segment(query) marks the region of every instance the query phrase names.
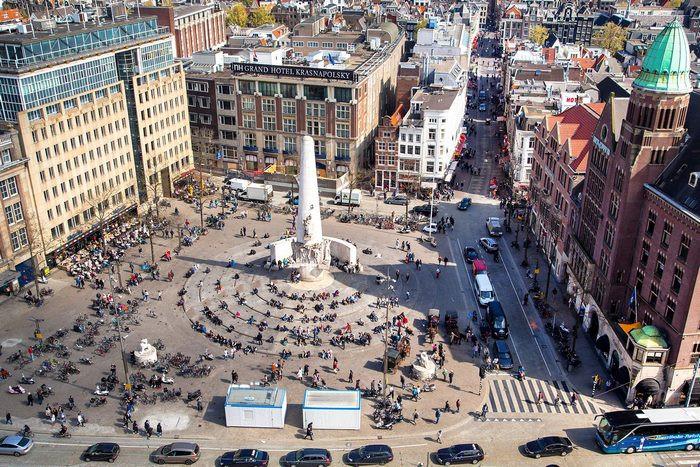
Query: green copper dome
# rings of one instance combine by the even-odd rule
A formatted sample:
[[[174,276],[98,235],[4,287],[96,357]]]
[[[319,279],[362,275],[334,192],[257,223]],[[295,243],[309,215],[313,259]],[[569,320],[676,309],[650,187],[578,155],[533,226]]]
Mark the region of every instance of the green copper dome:
[[[690,52],[687,38],[682,26],[678,21],[674,20],[666,25],[648,50],[639,75],[632,85],[641,89],[658,92],[684,94],[692,91],[689,74],[690,66]]]

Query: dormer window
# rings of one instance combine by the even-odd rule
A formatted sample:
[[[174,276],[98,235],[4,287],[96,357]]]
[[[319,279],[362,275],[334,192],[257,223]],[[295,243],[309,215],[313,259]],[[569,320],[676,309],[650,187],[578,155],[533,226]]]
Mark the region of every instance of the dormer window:
[[[697,187],[699,179],[700,179],[700,172],[692,172],[689,177],[689,179],[688,183],[690,187],[695,188]]]

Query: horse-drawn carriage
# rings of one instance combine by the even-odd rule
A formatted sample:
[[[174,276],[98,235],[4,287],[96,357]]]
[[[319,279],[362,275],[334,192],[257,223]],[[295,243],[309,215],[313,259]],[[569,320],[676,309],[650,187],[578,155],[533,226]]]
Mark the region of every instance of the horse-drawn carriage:
[[[453,331],[457,335],[459,334],[458,325],[458,315],[457,311],[451,310],[446,311],[444,320],[445,324],[446,335],[449,336]]]
[[[429,343],[434,343],[434,339],[438,332],[439,318],[440,313],[438,309],[430,309],[428,312],[428,320],[427,333]]]
[[[387,371],[392,374],[396,372],[397,368],[402,364],[404,360],[411,353],[411,346],[409,336],[405,336],[400,339],[395,348],[388,349],[387,354]]]

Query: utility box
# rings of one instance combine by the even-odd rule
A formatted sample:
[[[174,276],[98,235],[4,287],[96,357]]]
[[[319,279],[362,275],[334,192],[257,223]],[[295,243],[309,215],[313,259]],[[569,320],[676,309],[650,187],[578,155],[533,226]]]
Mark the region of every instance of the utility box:
[[[224,407],[227,427],[275,428],[284,428],[287,405],[286,390],[278,387],[257,387],[246,385],[230,385],[228,391]]]
[[[343,391],[323,390],[306,390],[302,407],[304,428],[313,422],[313,429],[359,430],[361,425],[361,399],[360,392],[356,390]]]

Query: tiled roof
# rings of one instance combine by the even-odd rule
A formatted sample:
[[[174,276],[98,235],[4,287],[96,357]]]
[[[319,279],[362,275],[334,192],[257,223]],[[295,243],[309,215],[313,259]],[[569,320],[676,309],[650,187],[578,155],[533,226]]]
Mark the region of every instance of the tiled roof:
[[[547,132],[554,135],[558,145],[565,147],[570,158],[570,166],[574,173],[585,172],[587,165],[590,146],[590,139],[605,105],[604,103],[594,103],[574,106],[557,115],[545,117],[544,122]]]

